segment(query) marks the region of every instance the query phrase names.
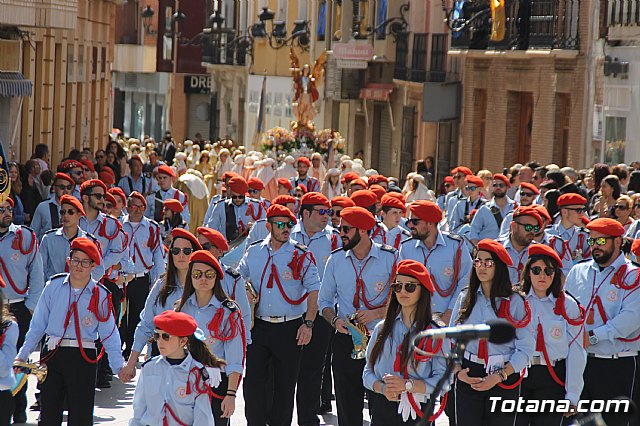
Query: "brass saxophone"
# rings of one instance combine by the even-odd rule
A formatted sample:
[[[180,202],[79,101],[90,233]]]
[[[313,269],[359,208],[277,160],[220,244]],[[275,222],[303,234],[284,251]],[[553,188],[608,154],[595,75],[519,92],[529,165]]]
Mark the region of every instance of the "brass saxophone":
[[[251,310],[251,325],[250,329],[252,329],[254,325],[255,315],[255,309],[257,304],[259,300],[259,296],[257,292],[249,280],[245,280],[245,289],[250,306]]]
[[[13,388],[11,388],[12,395],[15,396],[21,389],[26,384],[29,374],[34,375],[37,379],[38,383],[43,383],[46,379],[48,371],[47,372],[47,367],[44,363],[39,365],[35,363],[18,362],[14,362],[13,366],[15,370],[19,371],[16,375],[16,383]]]

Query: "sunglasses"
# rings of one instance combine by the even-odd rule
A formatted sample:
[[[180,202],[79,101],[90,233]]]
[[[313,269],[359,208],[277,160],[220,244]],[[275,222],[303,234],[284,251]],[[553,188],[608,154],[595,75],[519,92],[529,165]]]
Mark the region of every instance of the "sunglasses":
[[[530,269],[533,274],[537,276],[541,274],[544,270],[544,274],[548,277],[552,277],[555,272],[554,268],[548,267],[543,268],[539,266],[534,266]]]
[[[332,210],[330,209],[315,209],[312,211],[319,213],[317,214],[324,216],[322,215],[327,215],[332,216],[333,214]]]
[[[353,227],[352,226],[344,225],[339,225],[341,226],[337,226],[336,229],[340,234],[345,233],[343,234],[348,234]]]
[[[202,248],[207,251],[211,249],[213,245],[211,245],[213,244],[209,242],[207,243],[201,244]]]
[[[410,223],[415,226],[419,223],[421,219],[417,218],[410,218],[406,220],[408,225]]]
[[[233,195],[230,197],[228,197],[234,200],[244,200],[245,198],[245,196],[243,195]]]
[[[468,191],[474,191],[478,189],[478,187],[476,186],[467,186],[464,188]]]
[[[91,266],[94,262],[92,260],[88,259],[81,260],[76,258],[68,258],[70,265],[75,267],[82,266],[83,268],[87,268]]]
[[[0,207],[0,214],[4,214],[6,212],[13,213],[14,209],[13,207]]]
[[[274,225],[279,229],[281,230],[285,228],[285,226],[290,229],[295,225],[295,222],[293,221],[283,222],[285,221],[268,221],[273,225]]]
[[[540,231],[540,227],[541,226],[537,225],[524,224],[520,222],[515,221],[513,222],[523,227],[527,233],[528,232],[534,231],[532,232],[537,233]]]
[[[495,265],[495,261],[492,259],[486,259],[484,260],[477,258],[473,260],[473,266],[476,268],[483,266],[486,268],[491,268]]]
[[[70,171],[69,173],[72,175],[79,176],[83,175],[84,172],[80,170],[81,171]]]
[[[191,248],[180,248],[175,247],[171,248],[171,253],[175,256],[179,255],[181,252],[185,254],[183,255],[189,256],[194,250]]]
[[[445,184],[444,186],[447,188],[451,187],[453,185],[449,184]]]
[[[169,334],[164,332],[160,333],[158,332],[154,332],[152,338],[154,341],[158,341],[161,337],[163,341],[168,342],[171,338],[172,336]]]
[[[250,189],[249,188],[248,193],[256,194],[260,192],[259,190],[254,189]]]
[[[145,210],[145,207],[142,205],[130,205],[127,207],[129,211],[140,211]]]
[[[91,193],[86,195],[90,196],[89,197],[93,196],[94,197],[98,200],[99,200],[103,199],[105,195],[101,193]]]
[[[493,183],[493,187],[496,188],[505,188],[506,186],[506,184],[504,183]]]
[[[106,157],[103,155],[98,155],[94,158],[98,159],[102,159]]]
[[[534,193],[524,192],[521,191],[521,196],[530,197],[534,197],[535,194]]]
[[[191,274],[192,279],[199,279],[203,277],[203,275],[208,279],[214,279],[217,277],[217,273],[214,269],[210,269],[204,272],[200,270],[193,270]]]
[[[409,283],[395,282],[391,284],[391,290],[395,293],[400,293],[403,288],[404,288],[407,293],[412,293],[416,290],[417,286],[417,283],[407,282]]]
[[[55,186],[60,190],[72,190],[74,187],[75,186],[71,184],[67,185],[59,184]]]
[[[616,237],[599,237],[597,238],[587,238],[587,245],[590,246],[598,245],[599,246],[603,246],[605,245],[607,240],[615,238]]]
[[[573,211],[579,214],[580,214],[584,213],[586,209],[584,208],[564,208],[567,210]]]
[[[75,215],[76,211],[72,209],[68,209],[68,210],[61,209],[60,211],[60,215],[65,216],[63,215],[68,215],[72,216]]]
[[[342,210],[331,210],[330,216],[333,216],[340,217],[341,211]]]
[[[615,209],[620,210],[627,210],[628,208],[628,206],[624,205],[615,205]]]
[[[90,172],[90,169],[86,168],[84,168],[83,171],[85,173]]]

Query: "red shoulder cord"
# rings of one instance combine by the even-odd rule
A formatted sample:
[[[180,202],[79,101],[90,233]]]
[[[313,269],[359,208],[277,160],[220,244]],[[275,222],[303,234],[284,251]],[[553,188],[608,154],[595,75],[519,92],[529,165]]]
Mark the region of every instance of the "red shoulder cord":
[[[551,361],[549,357],[544,339],[543,329],[541,323],[538,321],[537,330],[536,347],[536,351],[542,352],[545,360],[547,369],[550,375],[555,382],[559,385],[564,387],[565,383],[561,380],[557,376],[554,369],[551,365]]]
[[[106,224],[109,218],[105,216],[103,219],[99,229],[99,236],[103,237],[110,241],[115,239],[121,228],[120,222],[116,221],[115,220],[116,226],[116,230],[113,234],[109,235],[107,235],[106,228]]]
[[[559,254],[561,259],[565,259],[564,258],[568,248],[570,251],[569,243],[568,241],[562,240],[561,241],[561,249],[562,247],[561,253],[557,253]],[[555,236],[551,236],[549,239],[550,247],[554,249],[555,251],[556,242],[558,238]]]
[[[0,335],[0,349],[2,348],[6,335],[8,328],[7,326]]]
[[[383,230],[381,226],[379,224],[375,224],[377,225],[376,228],[372,234],[371,237],[372,240],[376,238],[378,235],[382,235]],[[386,237],[387,236],[383,235],[383,240],[385,243],[386,245]]]
[[[308,297],[308,293],[305,293],[301,298],[296,300],[289,298],[285,291],[280,280],[280,277],[276,267],[272,260],[272,256],[273,255],[269,254],[269,258],[265,265],[262,275],[261,280],[261,287],[264,280],[264,277],[269,263],[271,263],[271,271],[268,279],[267,288],[273,288],[274,280],[281,294],[287,303],[294,305],[300,305]]]
[[[210,388],[202,378],[202,371],[197,367],[193,367],[189,372],[187,377],[186,394],[189,395],[192,393],[191,386],[191,380],[190,382],[191,375],[195,375],[194,387],[197,394],[196,398],[201,395],[205,394],[209,396],[209,400],[214,395]],[[163,426],[168,426],[167,411],[176,422],[181,426],[191,426],[186,424],[179,419],[169,404],[165,401],[163,408],[164,412],[163,421]]]
[[[300,280],[306,273],[311,264],[317,264],[313,255],[310,251],[303,252],[301,256],[295,248],[291,262],[287,265],[292,271],[293,278],[296,280]],[[304,275],[302,272],[304,261],[306,256],[309,256],[310,260],[309,264],[306,269]]]
[[[221,330],[222,321],[224,316],[224,308],[220,306],[217,310],[208,326],[211,336],[214,338],[224,342],[236,338],[239,333],[242,339],[243,355],[242,365],[244,367],[246,359],[246,332],[242,316],[240,310],[236,310],[231,313],[223,330]],[[224,399],[224,396],[216,394],[215,392],[211,391],[212,396],[218,399]],[[242,376],[240,376],[241,381]]]
[[[366,298],[365,284],[362,278],[362,274],[367,265],[372,258],[373,257],[369,257],[361,269],[359,274],[354,263],[350,257],[349,259],[356,275],[356,290],[354,294],[353,301],[353,305],[358,311],[360,308],[360,302],[361,298],[365,306],[369,310],[374,310],[386,305],[387,301],[387,297],[381,305],[374,305]],[[387,284],[392,281],[395,275],[395,269],[396,267],[394,263],[394,269]],[[383,289],[372,299],[376,300],[381,293],[387,288],[386,284]]]
[[[156,227],[155,231],[152,225],[149,229],[149,237],[147,241],[147,246],[153,250],[157,247],[157,245],[160,241],[160,228]],[[137,243],[132,239],[134,246],[135,251],[133,257],[133,262],[136,263],[136,251],[145,269],[150,270],[153,266],[153,261],[151,265],[149,265],[146,262]]]
[[[16,232],[16,237],[12,243],[12,248],[15,250],[19,250],[22,255],[26,255],[30,254],[33,250],[35,246],[36,242],[36,238],[35,233],[31,230],[31,241],[29,246],[26,251],[23,248],[23,239],[22,228],[18,228]]]
[[[578,306],[580,313],[577,318],[569,318],[567,313],[565,304],[566,296],[565,292],[561,291],[556,301],[554,309],[554,314],[562,316],[570,325],[575,326],[579,326],[583,324],[585,316],[585,310],[582,305],[578,304]]]
[[[169,422],[167,416],[167,411],[169,414],[179,426],[191,426],[181,421],[174,412],[173,410],[167,402],[165,402],[163,408],[164,413],[163,420],[163,426],[168,426]]]
[[[579,231],[578,232],[578,246],[577,246],[581,251],[584,246],[584,245],[585,239],[584,241],[585,235]],[[582,258],[590,257],[591,253],[591,249],[588,245],[586,251],[582,254]]]
[[[188,195],[176,189],[174,193],[174,197],[173,198],[179,201],[180,201],[180,195],[183,195],[185,199],[184,203],[180,203],[184,206],[182,207],[186,207],[188,203]]]
[[[13,280],[13,279],[9,273],[3,258],[1,256],[0,258],[0,265],[6,276],[9,283],[12,288],[17,294],[22,295],[26,294],[28,290],[28,284],[26,285],[24,289],[20,289]]]
[[[336,234],[334,233],[332,233],[331,240],[331,250],[333,251],[337,249],[338,247],[338,238]]]
[[[436,291],[441,297],[445,298],[451,296],[456,286],[457,280],[459,275],[461,263],[461,253],[462,243],[460,243],[457,248],[454,260],[454,267],[453,276],[451,281],[451,285],[447,288],[443,290],[439,285],[436,280],[435,275],[431,275],[431,278],[434,285]]]
[[[397,236],[396,234],[396,236],[393,247],[397,250],[398,250],[399,244],[400,244],[402,235],[403,235],[401,231]]]
[[[528,302],[524,299],[525,316],[520,320],[514,320],[510,313],[510,300],[508,299],[502,301],[498,310],[497,316],[508,321],[516,328],[522,328],[528,325],[531,320],[531,310]],[[507,385],[503,383],[498,383],[498,386],[506,390],[513,389],[520,385],[520,384],[524,378],[525,368],[520,373],[520,377],[513,385]],[[485,359],[488,360],[488,354],[485,340],[480,340],[480,346],[484,343]],[[479,352],[480,354],[480,347]]]
[[[260,202],[259,205],[257,214],[255,213],[254,212],[253,203],[249,202],[247,210],[245,214],[245,216],[250,216],[252,217],[254,221],[256,221],[261,218],[263,209],[263,202]]]

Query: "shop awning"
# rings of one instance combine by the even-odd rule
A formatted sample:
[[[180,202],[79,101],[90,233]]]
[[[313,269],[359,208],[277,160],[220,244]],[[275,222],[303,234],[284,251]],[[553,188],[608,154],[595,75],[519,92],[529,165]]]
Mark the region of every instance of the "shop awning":
[[[370,100],[375,101],[380,101],[384,102],[389,101],[391,92],[395,89],[395,85],[393,84],[370,83],[360,90],[360,94],[359,95],[360,99]]]
[[[32,92],[32,82],[26,79],[22,73],[18,72],[12,72],[0,71],[0,97],[27,96],[31,96]]]

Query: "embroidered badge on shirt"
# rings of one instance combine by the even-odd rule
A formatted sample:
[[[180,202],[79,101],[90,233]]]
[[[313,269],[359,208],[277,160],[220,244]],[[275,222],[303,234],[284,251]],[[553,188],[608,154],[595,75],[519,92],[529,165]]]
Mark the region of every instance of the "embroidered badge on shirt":
[[[282,278],[286,280],[290,280],[294,277],[290,268],[285,268],[283,272],[282,273]]]
[[[184,399],[186,396],[186,390],[184,386],[179,386],[181,387],[176,388],[176,396],[181,399]]]
[[[82,324],[86,327],[88,328],[92,326],[93,324],[93,318],[91,315],[87,315],[82,318]]]
[[[385,284],[386,283],[381,282],[377,282],[375,285],[376,291],[378,292],[382,292],[384,290]]]
[[[618,297],[617,292],[616,290],[610,290],[607,295],[606,297],[608,301],[613,302],[617,301]]]
[[[445,267],[443,272],[446,277],[451,277],[453,274],[453,268],[449,266],[447,267]]]
[[[559,339],[561,338],[563,333],[561,328],[559,326],[555,326],[551,328],[550,332],[550,336],[554,339]]]
[[[20,257],[18,253],[14,253],[11,257],[11,259],[13,262],[17,262],[18,261]]]

